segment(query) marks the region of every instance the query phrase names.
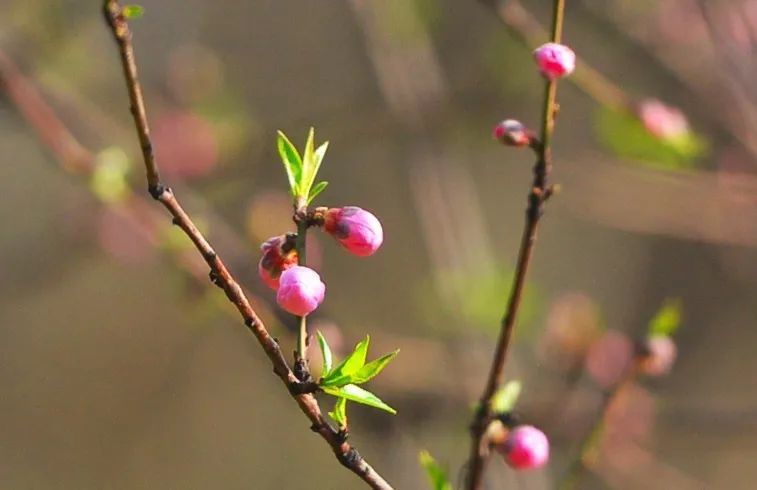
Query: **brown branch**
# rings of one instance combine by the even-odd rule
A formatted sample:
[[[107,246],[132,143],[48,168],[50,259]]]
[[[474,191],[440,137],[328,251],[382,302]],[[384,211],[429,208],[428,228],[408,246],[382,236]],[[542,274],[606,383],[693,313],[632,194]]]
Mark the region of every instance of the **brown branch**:
[[[609,412],[619,394],[634,382],[639,372],[640,358],[635,358],[625,374],[613,387],[605,391],[596,418],[581,439],[578,452],[556,487],[560,490],[572,490],[576,488],[587,470],[587,461],[596,449],[606,426]]]
[[[520,305],[524,285],[536,242],[538,225],[544,209],[544,205],[551,194],[552,188],[548,186],[548,179],[551,169],[551,140],[557,108],[555,101],[556,97],[557,81],[546,79],[545,86],[540,144],[536,146],[537,160],[533,169],[533,180],[529,194],[525,221],[514,278],[488,378],[470,429],[472,438],[466,488],[470,490],[477,490],[482,487],[484,470],[488,452],[483,436],[491,420],[491,401],[502,382],[504,367]],[[559,43],[561,38],[564,9],[564,0],[555,0],[554,4],[551,42]]]
[[[328,443],[340,463],[356,474],[372,488],[385,490],[393,488],[359,455],[356,449],[344,440],[344,435],[335,430],[323,416],[317,401],[311,393],[301,393],[303,386],[289,367],[278,343],[268,332],[264,324],[254,311],[242,289],[232,276],[221,259],[181,206],[172,190],[161,183],[158,167],[153,153],[143,96],[138,79],[130,30],[117,0],[104,0],[104,13],[118,46],[131,104],[131,108],[145,163],[149,193],[166,208],[173,218],[173,222],[189,237],[208,265],[212,282],[220,287],[239,312],[249,330],[253,333],[273,365],[273,371],[287,387],[300,408],[312,424],[311,429],[316,432]]]

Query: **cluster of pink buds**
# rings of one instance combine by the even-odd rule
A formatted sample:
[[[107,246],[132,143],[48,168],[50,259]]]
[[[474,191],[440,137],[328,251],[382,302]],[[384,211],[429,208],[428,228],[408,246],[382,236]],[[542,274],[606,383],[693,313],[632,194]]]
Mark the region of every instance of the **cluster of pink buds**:
[[[537,469],[545,465],[549,461],[550,448],[548,439],[542,431],[532,425],[517,425],[508,428],[497,419],[492,424],[488,432],[492,445],[503,457],[506,463],[514,469],[519,470]]]
[[[315,310],[324,300],[326,287],[317,272],[307,267],[298,265],[298,259],[295,247],[296,235],[291,234],[271,238],[262,245],[263,254],[258,267],[259,276],[268,286],[277,291],[277,302],[284,310],[299,316],[305,316]],[[348,206],[340,208],[317,208],[308,214],[308,223],[314,226],[321,227],[338,241],[348,252],[361,257],[369,256],[375,253],[383,242],[383,230],[380,222],[373,214],[358,207]]]

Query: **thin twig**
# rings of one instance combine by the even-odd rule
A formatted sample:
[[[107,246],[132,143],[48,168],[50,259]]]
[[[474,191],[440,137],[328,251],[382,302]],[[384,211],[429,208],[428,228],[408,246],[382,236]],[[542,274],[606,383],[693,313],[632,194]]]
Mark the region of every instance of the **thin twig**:
[[[307,315],[299,317],[297,339],[297,345],[295,353],[295,374],[300,381],[311,381],[306,354],[308,336],[307,329]],[[296,249],[298,257],[298,265],[302,266],[306,266],[307,262],[306,252],[307,246],[307,231],[309,225],[307,221],[307,204],[298,199],[294,207],[294,220],[297,226],[297,230]]]
[[[638,373],[638,360],[634,360],[624,377],[611,388],[604,393],[596,418],[581,440],[578,451],[556,487],[560,490],[572,490],[577,488],[587,469],[587,461],[598,445],[605,430],[609,411],[619,394],[635,380]]]
[[[161,183],[158,167],[153,153],[143,96],[138,79],[130,30],[117,0],[104,0],[104,13],[118,46],[131,104],[131,108],[145,163],[149,193],[166,208],[173,218],[173,222],[189,237],[208,265],[211,280],[224,291],[239,312],[249,330],[253,333],[273,365],[273,371],[287,387],[300,408],[312,424],[311,429],[316,432],[329,444],[340,463],[356,474],[372,488],[383,490],[392,488],[359,454],[355,448],[345,441],[343,435],[332,427],[323,416],[317,401],[311,393],[301,393],[302,385],[289,367],[277,341],[269,334],[264,324],[254,311],[244,293],[213,248],[199,231],[177,200],[172,190]]]
[[[533,181],[528,197],[526,216],[514,278],[488,378],[470,429],[472,438],[467,485],[467,490],[479,490],[482,486],[484,469],[488,451],[484,444],[483,437],[491,418],[491,401],[502,380],[505,362],[520,304],[525,281],[536,241],[538,224],[543,213],[544,205],[550,194],[548,179],[551,169],[551,139],[553,131],[556,108],[555,102],[557,85],[556,81],[547,79],[545,84],[540,143],[537,147],[537,160],[533,169]],[[554,0],[551,42],[559,43],[561,38],[564,9],[564,0]]]

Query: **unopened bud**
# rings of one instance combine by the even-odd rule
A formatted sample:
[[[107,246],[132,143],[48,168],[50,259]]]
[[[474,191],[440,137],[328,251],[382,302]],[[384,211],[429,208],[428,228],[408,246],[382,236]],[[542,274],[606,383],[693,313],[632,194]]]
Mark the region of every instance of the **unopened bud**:
[[[270,238],[260,246],[263,254],[258,265],[258,273],[260,277],[267,286],[274,290],[279,289],[279,279],[283,271],[298,263],[298,257],[290,237],[286,235],[283,235]]]
[[[502,121],[496,125],[493,131],[493,135],[495,139],[506,145],[519,147],[531,145],[535,136],[533,132],[526,128],[523,124],[516,120],[510,119]]]
[[[540,430],[535,427],[528,425],[520,425],[510,430],[504,443],[496,447],[502,453],[504,458],[508,465],[515,469],[520,470],[535,469],[543,466],[548,462],[550,453],[549,442],[545,434]]]
[[[568,47],[564,45],[555,43],[546,43],[535,50],[533,54],[539,69],[543,76],[551,81],[571,74],[575,68],[575,53]]]
[[[677,348],[673,339],[666,335],[654,335],[646,339],[645,343],[642,347],[642,353],[640,361],[640,367],[642,372],[649,376],[661,376],[669,373],[674,363],[677,356]]]
[[[277,294],[277,302],[284,310],[295,315],[304,316],[315,310],[321,303],[325,296],[325,285],[321,280],[317,272],[307,267],[296,265],[285,270],[280,277],[280,285]]]
[[[332,208],[325,212],[324,230],[331,235],[347,250],[357,256],[369,256],[376,252],[383,242],[383,231],[381,223],[373,214],[358,207],[352,206],[347,206],[340,208]]]
[[[661,139],[667,140],[679,138],[686,135],[689,131],[688,121],[683,112],[676,108],[669,106],[658,100],[654,99],[646,99],[639,104],[637,110],[639,118],[646,129],[653,135]]]

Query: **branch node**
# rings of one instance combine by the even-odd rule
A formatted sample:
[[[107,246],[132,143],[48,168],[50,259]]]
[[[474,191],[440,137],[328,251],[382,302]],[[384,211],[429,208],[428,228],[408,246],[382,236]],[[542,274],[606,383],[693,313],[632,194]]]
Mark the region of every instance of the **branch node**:
[[[148,186],[148,191],[151,196],[156,200],[160,200],[164,193],[167,189],[163,184],[159,183]]]
[[[341,463],[345,466],[351,468],[356,467],[361,463],[362,458],[358,451],[354,447],[350,447],[347,451],[339,455],[338,457]]]
[[[317,392],[319,388],[318,384],[311,380],[311,381],[292,382],[287,385],[289,391],[291,395],[296,396],[306,394],[311,394]]]
[[[223,289],[223,284],[221,279],[217,272],[215,270],[211,270],[209,273],[209,278],[212,283],[222,289]]]

